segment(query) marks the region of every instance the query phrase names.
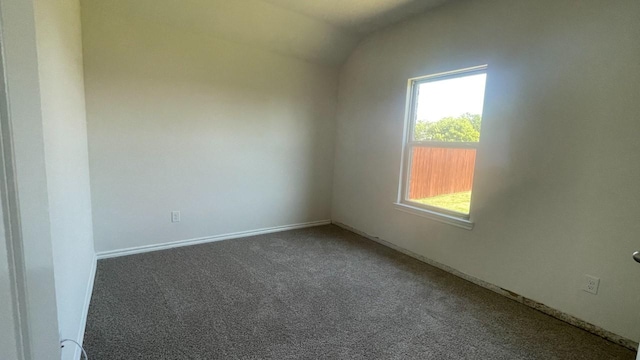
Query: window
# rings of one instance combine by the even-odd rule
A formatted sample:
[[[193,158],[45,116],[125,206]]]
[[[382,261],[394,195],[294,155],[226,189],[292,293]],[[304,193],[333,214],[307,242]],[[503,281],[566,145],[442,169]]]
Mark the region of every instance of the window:
[[[426,216],[470,229],[472,224],[469,220],[472,189],[477,149],[480,137],[486,78],[486,66],[472,68],[418,78],[409,80],[406,140],[403,155],[403,166],[399,200],[400,210],[412,210]]]

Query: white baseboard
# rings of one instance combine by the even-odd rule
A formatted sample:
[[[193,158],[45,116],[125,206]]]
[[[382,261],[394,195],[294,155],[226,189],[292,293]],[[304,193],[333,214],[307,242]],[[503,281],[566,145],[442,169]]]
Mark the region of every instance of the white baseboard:
[[[97,265],[97,256],[93,256],[92,265],[90,272],[85,295],[85,299],[83,309],[79,332],[77,336],[76,340],[82,347],[86,327],[89,308],[95,280]],[[76,347],[76,350],[74,354],[74,359],[81,359],[82,355],[82,352],[80,348]]]
[[[179,247],[206,243],[233,239],[284,231],[318,226],[331,224],[331,220],[317,221],[272,227],[210,236],[176,241],[159,244],[150,245],[100,252],[97,253],[97,259],[104,259],[149,252],[174,248]]]
[[[456,276],[518,302],[572,325],[625,347],[634,351],[638,350],[638,343],[580,319],[574,316],[548,306],[480,279],[457,270],[453,268],[403,248],[388,241],[370,235],[364,232],[345,224],[335,221],[331,223],[342,228],[397,251]]]

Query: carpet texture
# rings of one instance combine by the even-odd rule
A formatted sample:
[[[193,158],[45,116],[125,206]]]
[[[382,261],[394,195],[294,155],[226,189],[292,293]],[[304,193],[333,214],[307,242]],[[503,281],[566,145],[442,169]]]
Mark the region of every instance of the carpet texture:
[[[90,359],[381,359],[635,359],[634,352],[612,343],[400,253],[335,226],[322,226],[312,228],[199,245],[99,261],[84,342]]]

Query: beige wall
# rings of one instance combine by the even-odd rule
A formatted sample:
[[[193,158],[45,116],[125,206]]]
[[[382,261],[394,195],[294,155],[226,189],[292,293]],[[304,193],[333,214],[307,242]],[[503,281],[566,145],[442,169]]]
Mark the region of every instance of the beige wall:
[[[316,63],[338,66],[343,63],[361,38],[359,35],[323,21],[306,16],[299,12],[262,0],[243,0],[239,1],[221,0],[117,0],[102,1],[84,0],[91,3],[92,12],[105,10],[117,17],[132,17],[138,20],[151,20],[175,31],[198,31],[208,37],[222,38],[257,49],[266,50]]]
[[[62,337],[82,341],[84,330],[83,318],[89,298],[92,270],[95,261],[93,238],[86,123],[79,0],[35,0],[36,27],[46,166],[55,280],[58,311],[59,331]],[[76,350],[74,346],[66,346],[63,352],[63,358],[72,358]]]
[[[640,21],[640,2],[634,0],[604,1],[537,1],[483,0],[455,2],[367,38],[354,52],[342,70],[338,113],[332,219],[343,223],[481,279],[563,311],[636,341],[640,340],[640,268],[631,259],[631,252],[640,248],[640,194],[638,190],[640,145],[640,61]],[[472,206],[475,227],[471,232],[393,209],[398,187],[407,78],[480,65],[489,64],[486,102]],[[601,277],[600,293],[594,296],[581,290],[584,273]]]
[[[220,39],[185,27],[167,26],[151,16],[124,16],[107,1],[84,0],[82,4],[83,36],[95,242],[97,252],[160,244],[173,241],[328,219],[330,214],[335,106],[337,89],[337,70]],[[170,223],[171,210],[181,211],[181,223]]]

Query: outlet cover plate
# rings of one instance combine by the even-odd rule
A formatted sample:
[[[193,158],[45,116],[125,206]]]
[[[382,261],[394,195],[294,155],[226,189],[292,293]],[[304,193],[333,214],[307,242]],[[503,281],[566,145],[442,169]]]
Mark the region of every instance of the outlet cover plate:
[[[585,275],[584,280],[583,286],[583,290],[589,293],[596,294],[598,293],[600,279],[596,277],[589,275]]]

